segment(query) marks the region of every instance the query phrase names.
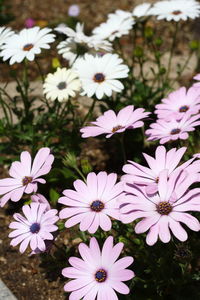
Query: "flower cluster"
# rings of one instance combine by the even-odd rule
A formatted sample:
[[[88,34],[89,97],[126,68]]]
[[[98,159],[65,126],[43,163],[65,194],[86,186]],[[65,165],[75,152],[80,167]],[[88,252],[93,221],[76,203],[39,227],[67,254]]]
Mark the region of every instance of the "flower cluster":
[[[134,272],[128,268],[133,262],[133,257],[125,255],[133,250],[128,248],[136,234],[146,233],[146,244],[152,246],[158,242],[169,243],[173,237],[182,242],[187,241],[189,232],[186,227],[196,232],[200,230],[200,226],[196,212],[200,212],[200,153],[193,154],[196,150],[189,147],[195,140],[188,135],[200,125],[200,82],[194,83],[190,88],[181,87],[174,91],[169,79],[173,50],[171,48],[168,71],[162,73],[160,38],[153,40],[153,27],[149,21],[150,17],[159,20],[172,21],[176,29],[179,21],[200,17],[200,4],[195,0],[165,0],[154,3],[143,3],[135,7],[130,11],[117,10],[108,14],[107,20],[86,34],[83,23],[79,23],[77,18],[80,12],[79,5],[70,5],[68,12],[68,19],[77,24],[72,28],[63,23],[53,29],[36,27],[34,19],[27,19],[25,23],[27,28],[14,32],[11,28],[0,27],[0,57],[11,65],[15,63],[23,63],[24,71],[22,80],[17,80],[17,90],[20,94],[25,110],[16,107],[17,100],[11,98],[13,111],[20,121],[20,135],[26,129],[27,121],[31,123],[33,149],[37,148],[41,141],[34,144],[38,136],[44,134],[44,145],[50,146],[40,148],[33,159],[28,151],[23,151],[20,156],[20,160],[12,162],[8,178],[0,179],[0,208],[9,205],[9,201],[20,202],[23,214],[16,212],[13,216],[14,220],[9,224],[12,247],[19,245],[19,251],[23,253],[28,250],[33,254],[48,252],[53,245],[60,230],[74,230],[74,236],[79,233],[82,240],[78,247],[81,258],[70,256],[68,266],[62,270],[62,275],[70,280],[64,286],[65,292],[70,292],[69,300],[118,300],[117,293],[125,295],[130,293],[130,288],[123,282],[134,279]],[[104,144],[120,143],[119,150],[123,151],[125,164],[116,167],[124,172],[122,176],[115,173],[112,163],[108,162],[108,173],[90,165],[84,166],[83,151],[78,153],[81,147],[78,141],[79,150],[65,156],[73,159],[63,160],[66,169],[59,169],[63,155],[81,138],[97,137],[105,134]],[[43,51],[50,49],[51,45],[58,37],[57,51],[62,57],[62,64],[56,57],[56,64],[52,63],[52,72],[46,75],[40,72],[43,83],[43,91],[42,104],[37,111],[33,105],[34,99],[29,98],[28,63],[35,60],[39,71],[41,67],[35,57]],[[142,55],[144,47],[140,46],[147,41],[153,49],[159,72],[150,67],[155,77],[149,85],[143,66],[149,56]],[[55,200],[51,200],[51,191],[46,184],[43,195],[39,190],[39,185],[47,183],[43,177],[51,171],[54,158],[49,147],[59,155],[60,159],[54,171],[56,179],[49,180],[50,185],[59,180],[59,187],[55,191]],[[165,147],[161,145],[152,151],[153,144],[146,141],[158,141],[163,144],[180,139],[184,140],[188,139],[187,147]],[[126,161],[124,143],[129,136],[133,137],[135,150],[130,160]],[[93,98],[87,113],[79,105],[79,96]],[[1,104],[5,112],[10,109],[4,98],[7,94],[1,87]],[[127,35],[134,40],[133,48],[122,51],[123,46],[128,40]],[[142,128],[149,119],[157,118],[146,131]],[[66,186],[61,195],[62,185],[59,174],[64,176]],[[143,164],[140,155],[143,149],[148,148],[143,155],[147,165]],[[51,140],[61,141],[63,136],[65,141],[60,147]],[[114,149],[119,157],[117,163],[121,161],[121,151]],[[193,78],[200,81],[200,73]],[[141,28],[144,36],[137,35]],[[120,259],[124,244],[127,246]],[[34,131],[36,127],[40,129],[35,135]],[[134,66],[138,62],[139,72]],[[6,114],[7,120],[13,114]],[[133,143],[129,139],[128,148]],[[42,113],[48,111],[44,118]],[[7,132],[11,131],[10,123]],[[35,127],[35,119],[39,121]],[[114,236],[117,242],[114,246]],[[25,141],[29,140],[25,134]]]
[[[155,113],[158,118],[156,122],[150,125],[150,129],[146,130],[146,135],[148,136],[148,140],[151,141],[160,140],[160,143],[163,144],[169,141],[173,141],[179,139],[187,140],[189,136],[188,132],[194,131],[196,126],[200,126],[200,116],[199,112],[200,106],[200,90],[193,86],[187,90],[184,86],[175,91],[169,94],[168,97],[163,99],[161,104],[156,105]]]

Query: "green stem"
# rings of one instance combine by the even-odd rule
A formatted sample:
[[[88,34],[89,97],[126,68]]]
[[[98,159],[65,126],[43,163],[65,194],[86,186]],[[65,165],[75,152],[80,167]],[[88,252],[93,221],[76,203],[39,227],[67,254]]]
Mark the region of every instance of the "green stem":
[[[127,159],[126,158],[126,153],[124,145],[124,133],[120,133],[122,134],[119,134],[119,140],[121,148],[121,150],[123,158],[123,161],[125,164]]]
[[[172,44],[170,52],[170,56],[169,58],[167,71],[166,76],[166,81],[167,81],[170,75],[172,60],[172,59],[174,52],[176,44],[176,40],[178,31],[178,24],[180,23],[176,22],[174,35],[173,38]]]
[[[45,77],[43,73],[42,69],[37,59],[35,59],[35,62],[36,64],[40,75],[43,83],[44,83],[45,79]]]
[[[93,112],[96,102],[96,98],[94,98],[92,104],[89,109],[88,112],[83,120],[82,125],[81,123],[81,127],[85,124],[88,119],[90,119],[91,116]]]
[[[85,183],[86,181],[86,179],[84,175],[80,170],[78,167],[74,167],[74,168],[81,177],[82,178]]]

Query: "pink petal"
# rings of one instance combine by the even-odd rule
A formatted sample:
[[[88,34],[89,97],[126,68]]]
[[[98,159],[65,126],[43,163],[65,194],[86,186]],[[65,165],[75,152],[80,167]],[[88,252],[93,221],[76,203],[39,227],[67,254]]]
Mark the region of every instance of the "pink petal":
[[[31,174],[31,162],[32,160],[29,152],[27,151],[23,151],[21,154],[20,158],[22,166],[23,166],[23,175],[28,176]]]
[[[109,217],[103,213],[100,213],[100,227],[105,231],[109,231],[111,229],[112,225],[111,221]]]
[[[169,218],[168,216],[162,216],[159,221],[159,236],[162,242],[164,243],[168,243],[170,241],[171,237],[171,236],[168,225],[169,221],[168,222]]]
[[[83,298],[81,297],[84,297],[88,292],[92,291],[92,290],[97,288],[97,285],[95,281],[91,281],[93,282],[89,283],[83,287],[79,289],[74,289],[74,292],[71,293],[69,297],[69,300],[79,300]],[[69,290],[66,290],[66,287],[67,283],[64,287],[64,290],[67,291]]]
[[[155,244],[157,242],[159,230],[159,223],[157,223],[151,227],[146,237],[146,241],[149,246],[151,246]]]
[[[94,281],[95,280],[89,277],[84,277],[86,278],[81,278],[69,281],[66,285],[65,283],[64,290],[68,292],[69,292],[78,290],[86,286]]]
[[[150,217],[144,219],[138,223],[137,224],[135,227],[135,231],[137,234],[144,233],[146,231],[152,226],[157,223],[160,218],[160,215],[157,213],[156,213]]]
[[[175,221],[174,220],[170,218],[169,221],[169,226],[172,232],[175,236],[175,237],[181,241],[186,241],[188,237],[187,233],[180,224],[179,222]]]

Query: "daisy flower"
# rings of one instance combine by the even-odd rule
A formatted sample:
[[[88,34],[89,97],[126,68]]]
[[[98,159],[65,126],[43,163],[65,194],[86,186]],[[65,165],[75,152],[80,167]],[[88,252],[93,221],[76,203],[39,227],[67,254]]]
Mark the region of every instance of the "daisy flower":
[[[29,205],[23,205],[22,209],[24,216],[16,212],[13,216],[16,221],[12,222],[8,227],[14,229],[8,236],[13,239],[10,244],[13,246],[16,246],[21,243],[19,251],[23,253],[27,248],[30,243],[30,247],[34,252],[38,248],[41,252],[46,251],[45,240],[53,240],[53,235],[50,233],[57,230],[59,228],[54,224],[58,221],[57,210],[55,209],[51,209],[46,212],[46,205],[38,203],[32,203]]]
[[[187,212],[190,211],[200,211],[200,201],[199,203],[200,188],[189,190],[188,189],[197,179],[196,174],[185,176],[184,171],[179,171],[170,176],[168,181],[168,170],[163,170],[160,175],[158,185],[158,193],[153,196],[149,196],[145,193],[143,188],[135,185],[126,185],[125,189],[127,193],[121,200],[121,204],[123,204],[120,211],[121,213],[121,221],[124,223],[129,223],[139,218],[143,218],[135,227],[135,232],[138,234],[143,233],[149,230],[146,239],[147,245],[154,245],[159,237],[163,243],[168,243],[171,238],[171,232],[180,241],[186,241],[188,237],[187,233],[180,223],[182,223],[194,231],[200,231],[200,224],[197,219]]]
[[[193,0],[169,0],[167,1],[160,1],[155,3],[150,11],[151,16],[152,15],[156,15],[158,20],[165,19],[168,21],[172,20],[177,22],[181,20],[185,21],[189,18],[194,19],[200,16],[200,5],[197,1]]]
[[[45,95],[46,93],[46,98],[51,100],[53,101],[57,99],[60,102],[67,100],[71,95],[71,97],[75,97],[77,92],[79,91],[81,87],[81,83],[79,79],[78,78],[77,74],[74,70],[70,69],[62,68],[58,68],[54,74],[49,73],[47,76],[43,85],[43,91]]]
[[[160,172],[166,169],[168,170],[168,176],[170,176],[177,168],[187,148],[183,147],[179,149],[173,148],[168,151],[166,149],[164,146],[158,146],[155,152],[155,158],[150,156],[144,152],[143,155],[149,167],[146,167],[130,160],[129,159],[128,164],[123,165],[123,173],[127,173],[121,177],[121,180],[126,183],[136,184],[141,186],[141,185],[145,187],[145,192],[149,195],[155,194],[158,190],[158,186],[159,176]],[[188,174],[200,172],[200,166],[199,162],[192,164],[195,158],[198,158],[197,155],[185,163],[181,164],[178,168],[187,170]]]
[[[63,219],[69,218],[68,219],[65,224],[66,228],[68,228],[80,223],[80,230],[85,231],[87,230],[91,233],[95,233],[100,226],[104,231],[110,231],[112,224],[109,216],[119,220],[119,209],[118,205],[117,200],[119,196],[123,191],[123,183],[116,183],[117,179],[117,175],[113,173],[109,174],[109,175],[105,172],[99,172],[97,175],[93,172],[88,174],[86,184],[81,180],[75,180],[74,185],[75,191],[68,189],[63,191],[64,197],[59,198],[58,202],[68,207],[61,210],[59,217]]]
[[[9,37],[11,37],[14,33],[15,32],[10,29],[12,28],[7,27],[7,28],[3,26],[4,27],[0,27],[0,50],[3,44],[5,44],[5,43]]]
[[[31,194],[31,198],[32,202],[43,204],[47,205],[46,206],[46,210],[50,210],[51,209],[50,205],[48,201],[42,194],[37,193],[32,195]]]
[[[80,132],[82,133],[82,137],[84,138],[97,136],[101,134],[107,134],[105,138],[109,138],[114,134],[123,132],[127,129],[134,129],[140,127],[142,127],[144,124],[142,120],[147,117],[150,113],[149,112],[145,112],[143,108],[139,108],[134,110],[134,105],[130,105],[120,110],[116,116],[115,112],[113,110],[109,110],[105,112],[102,116],[98,117],[95,122],[90,122],[95,126],[87,126],[81,129]]]
[[[73,63],[79,55],[83,55],[86,53],[94,51],[108,51],[108,52],[112,50],[112,46],[111,43],[106,40],[103,40],[93,35],[92,36],[88,36],[84,34],[84,24],[77,23],[76,28],[75,30],[71,29],[70,27],[64,26],[55,28],[55,30],[61,33],[66,35],[68,38],[64,41],[60,42],[57,47],[59,49],[58,52],[60,54],[67,60],[68,60],[70,65],[74,64]]]
[[[160,143],[163,144],[171,140],[184,139],[184,140],[188,138],[189,137],[188,132],[194,131],[196,126],[200,125],[200,114],[191,117],[190,115],[185,114],[184,116],[179,122],[174,119],[175,120],[168,121],[160,119],[157,120],[157,122],[150,125],[150,129],[146,130],[146,135],[148,136],[148,140],[151,141],[160,140]]]
[[[138,5],[133,9],[132,13],[133,17],[139,18],[142,17],[151,15],[149,13],[150,7],[151,9],[151,4],[149,3],[145,3]]]
[[[133,263],[133,257],[127,256],[118,260],[123,248],[124,244],[120,242],[113,246],[113,237],[109,236],[104,243],[101,251],[96,238],[92,237],[90,241],[89,247],[83,243],[79,244],[79,252],[81,256],[81,259],[76,257],[70,257],[69,260],[71,267],[64,268],[62,271],[62,276],[72,279],[72,280],[65,284],[64,289],[67,292],[72,292],[69,297],[69,300],[76,300],[80,299],[89,300],[99,300],[104,299],[115,300],[119,299],[115,291],[121,294],[129,294],[130,290],[123,282],[131,279],[135,276],[133,270],[125,269]]]
[[[41,148],[37,153],[34,160],[32,165],[32,160],[29,152],[25,151],[22,152],[20,158],[20,162],[18,161],[13,162],[9,171],[11,178],[1,179],[0,182],[0,195],[3,195],[0,201],[0,206],[3,207],[8,201],[10,199],[15,202],[19,201],[22,197],[24,192],[25,193],[29,194],[37,191],[37,183],[42,183],[43,185],[46,181],[42,178],[39,177],[46,174],[51,170],[52,164],[54,160],[54,156],[50,152],[50,148]]]
[[[112,42],[116,38],[120,38],[121,36],[129,34],[129,32],[132,28],[135,22],[134,21],[131,13],[122,11],[121,10],[117,10],[114,14],[110,14],[108,19],[107,22],[101,24],[93,30],[93,34],[99,38],[105,40],[103,39],[107,39]]]
[[[124,87],[122,83],[116,79],[124,78],[128,77],[129,70],[127,66],[122,63],[122,59],[116,54],[109,54],[109,53],[102,56],[103,57],[86,54],[83,58],[78,59],[73,66],[73,67],[77,72],[81,81],[83,90],[82,95],[86,95],[91,98],[94,94],[98,99],[102,99],[104,95],[111,97],[112,91],[121,92]]]
[[[161,104],[156,105],[156,109],[155,112],[157,115],[159,119],[164,119],[170,122],[172,118],[176,118],[174,119],[179,120],[187,113],[189,115],[199,114],[198,113],[200,109],[200,92],[199,90],[194,88],[194,87],[189,88],[187,92],[186,87],[182,87],[178,89],[178,90],[171,93],[166,97],[168,98],[163,99]]]
[[[10,65],[14,64],[15,62],[19,63],[23,61],[25,58],[30,61],[34,61],[35,55],[41,53],[42,48],[46,49],[50,49],[49,43],[50,43],[54,42],[55,38],[54,34],[51,33],[52,29],[46,28],[41,29],[38,27],[34,27],[32,28],[26,28],[22,30],[18,33],[13,34],[12,36],[7,39],[6,43],[2,46],[2,50],[0,54],[1,57],[3,57],[3,61],[10,59]]]

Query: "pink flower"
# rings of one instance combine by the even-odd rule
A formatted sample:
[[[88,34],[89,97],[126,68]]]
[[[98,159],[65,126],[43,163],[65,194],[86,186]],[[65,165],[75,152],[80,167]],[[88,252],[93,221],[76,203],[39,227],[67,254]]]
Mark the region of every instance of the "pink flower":
[[[27,248],[30,243],[30,247],[34,252],[37,249],[44,251],[46,251],[45,240],[53,240],[53,235],[50,233],[57,230],[59,228],[54,224],[58,221],[57,210],[53,209],[46,211],[46,204],[32,203],[29,205],[24,205],[22,208],[25,217],[18,213],[15,213],[13,217],[17,222],[10,223],[10,228],[15,229],[9,235],[10,238],[13,238],[10,244],[13,246],[15,246],[21,243],[19,251],[23,253]]]
[[[62,270],[62,275],[73,280],[69,281],[64,287],[65,292],[72,292],[69,297],[69,300],[96,300],[94,299],[103,300],[107,299],[112,300],[118,300],[115,290],[121,294],[129,294],[130,290],[123,282],[131,279],[135,276],[133,271],[126,268],[133,263],[133,258],[129,256],[117,260],[123,248],[123,243],[118,243],[113,247],[113,237],[109,236],[104,243],[102,250],[101,252],[97,241],[94,237],[90,239],[90,243],[89,247],[82,242],[79,246],[79,251],[82,259],[75,257],[70,257],[69,262],[72,267],[68,267]]]
[[[33,194],[31,197],[32,202],[43,204],[46,204],[46,210],[50,210],[51,208],[49,203],[47,199],[41,194],[37,193],[38,194]]]
[[[73,17],[77,17],[80,13],[80,9],[79,5],[75,4],[74,5],[70,5],[69,9],[68,10],[68,15]]]
[[[116,185],[117,175],[113,173],[108,175],[106,172],[99,172],[97,175],[93,172],[88,174],[86,184],[81,180],[76,180],[74,183],[74,187],[76,191],[68,189],[63,191],[64,197],[59,198],[58,202],[63,204],[67,206],[66,208],[62,209],[59,216],[62,219],[70,218],[66,221],[65,226],[68,228],[80,223],[80,230],[85,231],[87,230],[91,233],[95,233],[100,225],[103,230],[108,231],[111,229],[112,225],[110,218],[108,216],[119,219],[119,206],[117,200],[119,196],[123,191],[123,183],[117,183]]]
[[[34,19],[30,18],[27,18],[25,21],[25,26],[26,28],[30,28],[34,27],[36,23]]]
[[[90,122],[95,126],[88,126],[81,129],[80,132],[82,133],[82,137],[85,138],[90,137],[94,137],[103,134],[107,134],[105,138],[110,138],[113,134],[118,133],[124,132],[127,129],[134,129],[140,127],[142,127],[144,124],[141,120],[145,118],[150,114],[149,112],[145,112],[143,108],[139,108],[135,110],[133,105],[130,105],[120,110],[116,116],[115,112],[113,110],[109,110],[105,112],[102,116],[98,117],[95,122]]]
[[[54,156],[50,152],[50,148],[41,148],[37,153],[33,162],[33,165],[29,152],[25,151],[21,153],[20,160],[22,161],[16,161],[12,163],[9,171],[9,175],[13,178],[0,179],[0,195],[4,195],[0,200],[0,206],[3,207],[8,201],[10,199],[15,202],[19,201],[22,197],[24,192],[25,193],[29,194],[37,191],[37,184],[38,182],[43,184],[47,181],[39,177],[46,174],[51,170],[52,164],[54,160]]]
[[[199,90],[192,87],[187,91],[185,87],[181,87],[180,89],[169,94],[167,98],[163,99],[161,104],[156,105],[156,108],[155,113],[159,116],[157,117],[161,119],[165,119],[170,122],[172,118],[176,118],[174,119],[179,120],[186,114],[186,111],[188,115],[193,115],[198,113],[200,109],[200,92]]]
[[[189,137],[188,132],[193,131],[194,131],[196,126],[200,125],[200,114],[194,115],[196,116],[191,116],[187,114],[185,114],[181,120],[179,122],[174,119],[170,121],[163,120],[158,118],[157,122],[150,125],[151,128],[147,130],[145,132],[148,137],[148,140],[151,141],[160,140],[160,144],[163,144],[171,140],[184,139],[184,140],[188,138]]]
[[[144,152],[143,155],[149,167],[143,166],[135,162],[128,160],[129,163],[123,166],[123,171],[128,174],[122,176],[121,180],[124,182],[139,185],[145,186],[145,192],[149,195],[155,194],[158,190],[158,186],[159,176],[160,172],[166,169],[168,170],[168,176],[170,176],[176,169],[187,148],[183,147],[179,149],[173,148],[170,150],[168,152],[164,146],[158,146],[155,153],[155,159]],[[185,163],[179,166],[179,169],[186,169],[189,177],[191,173],[196,173],[200,172],[200,165],[199,161],[196,163],[191,164],[197,156],[195,156],[189,160]]]
[[[158,185],[158,193],[152,197],[148,196],[142,187],[127,184],[125,189],[127,193],[121,200],[121,221],[124,223],[129,223],[139,218],[143,218],[135,227],[135,232],[138,234],[143,233],[149,230],[146,239],[147,245],[152,245],[156,243],[158,238],[159,237],[162,242],[167,243],[171,240],[171,231],[175,237],[181,241],[186,241],[188,237],[187,233],[180,223],[180,222],[187,226],[194,231],[200,231],[200,222],[186,211],[200,211],[200,203],[199,199],[200,195],[200,188],[189,190],[188,189],[197,179],[197,175],[195,174],[188,176],[184,170],[175,172],[168,180],[168,171],[165,170],[160,173]]]

